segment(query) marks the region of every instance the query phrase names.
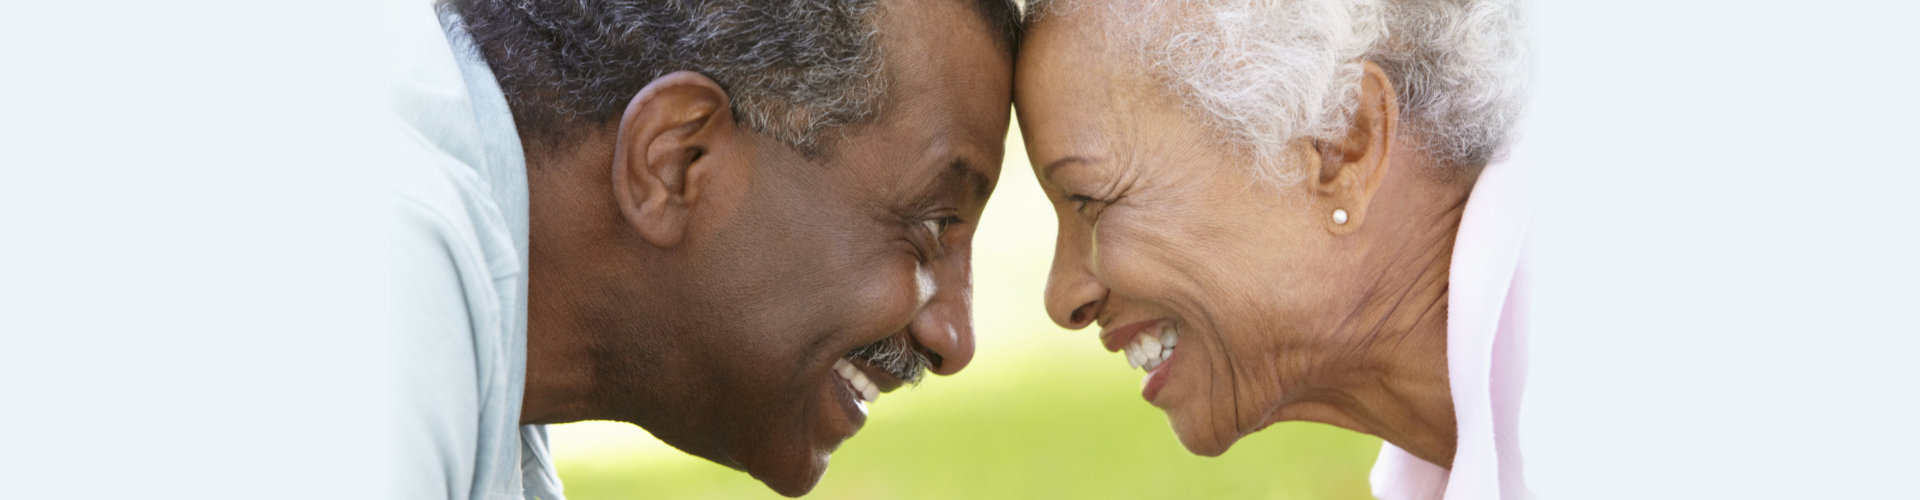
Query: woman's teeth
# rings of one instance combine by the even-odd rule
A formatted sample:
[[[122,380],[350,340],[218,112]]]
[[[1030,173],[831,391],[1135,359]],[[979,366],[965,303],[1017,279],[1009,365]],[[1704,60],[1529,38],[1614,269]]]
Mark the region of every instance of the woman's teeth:
[[[1177,341],[1177,329],[1170,323],[1162,326],[1158,335],[1144,332],[1136,336],[1134,340],[1126,346],[1125,351],[1130,365],[1134,368],[1142,368],[1150,373],[1168,358],[1175,348]]]
[[[835,373],[851,387],[859,400],[863,402],[875,402],[879,394],[877,387],[866,374],[844,359],[836,360],[833,366]]]

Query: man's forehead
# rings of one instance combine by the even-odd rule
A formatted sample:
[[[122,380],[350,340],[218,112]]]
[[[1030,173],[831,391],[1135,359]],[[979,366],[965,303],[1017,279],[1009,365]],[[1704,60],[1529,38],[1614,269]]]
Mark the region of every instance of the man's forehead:
[[[990,22],[970,0],[894,0],[883,5],[879,19],[879,43],[884,59],[885,76],[896,86],[905,86],[909,92],[915,84],[938,85],[951,82],[956,78],[996,78],[1001,71],[1010,75],[1014,50],[1008,37],[996,33]]]
[[[865,192],[865,197],[897,203],[917,203],[935,200],[948,200],[954,203],[966,204],[987,199],[998,179],[1004,141],[966,140],[963,136],[968,135],[954,127],[934,129],[894,129],[874,132],[875,127],[865,127],[869,133],[846,136],[827,160],[831,169],[840,171],[843,187]]]
[[[917,202],[929,196],[959,201],[984,200],[997,181],[1011,109],[1012,55],[988,33],[986,22],[969,0],[893,1],[884,4],[880,23],[883,66],[888,81],[880,112],[872,122],[845,127],[829,147],[829,163],[854,164],[849,183],[888,199]]]
[[[1019,7],[1011,0],[882,0],[879,4],[879,27],[884,37],[889,31],[899,30],[918,35],[936,34],[961,30],[982,33],[998,50],[1010,53],[1016,49],[1021,31]]]

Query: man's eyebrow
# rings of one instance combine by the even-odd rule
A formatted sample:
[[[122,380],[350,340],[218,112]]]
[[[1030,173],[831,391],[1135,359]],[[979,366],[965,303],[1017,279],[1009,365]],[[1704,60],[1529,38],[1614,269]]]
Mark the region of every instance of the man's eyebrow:
[[[1054,160],[1041,168],[1041,180],[1050,182],[1054,171],[1058,168],[1070,163],[1097,163],[1098,160],[1091,158],[1075,155],[1071,155]]]
[[[990,177],[971,162],[964,157],[953,159],[945,170],[934,179],[925,192],[925,199],[937,199],[941,197],[961,198],[960,202],[972,202],[983,201],[988,198],[993,188],[993,182]]]

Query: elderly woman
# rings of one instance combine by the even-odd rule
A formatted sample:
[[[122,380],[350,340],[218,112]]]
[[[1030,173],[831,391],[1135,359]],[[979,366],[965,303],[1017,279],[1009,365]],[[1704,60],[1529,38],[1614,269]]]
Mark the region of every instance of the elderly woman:
[[[1387,441],[1372,475],[1375,494],[1384,498],[1516,498],[1526,495],[1514,433],[1523,373],[1523,236],[1530,217],[1521,167],[1504,152],[1523,105],[1526,68],[1519,13],[1511,2],[1470,0],[1258,0],[1150,1],[1057,0],[1034,3],[1016,74],[1017,114],[1038,179],[1058,212],[1059,236],[1045,301],[1053,320],[1073,330],[1097,323],[1104,346],[1145,371],[1141,396],[1166,413],[1181,443],[1194,454],[1217,456],[1243,436],[1280,421],[1317,421],[1378,436]]]

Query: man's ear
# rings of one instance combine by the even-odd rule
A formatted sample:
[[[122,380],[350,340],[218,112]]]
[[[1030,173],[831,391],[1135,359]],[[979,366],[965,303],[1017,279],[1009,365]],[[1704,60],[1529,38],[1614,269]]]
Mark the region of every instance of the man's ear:
[[[1390,160],[1394,134],[1399,123],[1397,99],[1392,83],[1380,67],[1368,60],[1362,75],[1359,102],[1345,136],[1336,140],[1315,140],[1308,154],[1309,163],[1318,173],[1313,179],[1317,202],[1315,206],[1324,214],[1323,224],[1333,233],[1339,235],[1351,234],[1364,223],[1372,198],[1392,167]]]
[[[725,150],[734,141],[735,126],[727,93],[712,80],[696,72],[679,71],[656,78],[634,96],[621,116],[612,169],[612,190],[623,218],[650,244],[663,248],[677,246],[686,232],[692,210],[709,191],[711,179],[721,161],[712,153]]]

